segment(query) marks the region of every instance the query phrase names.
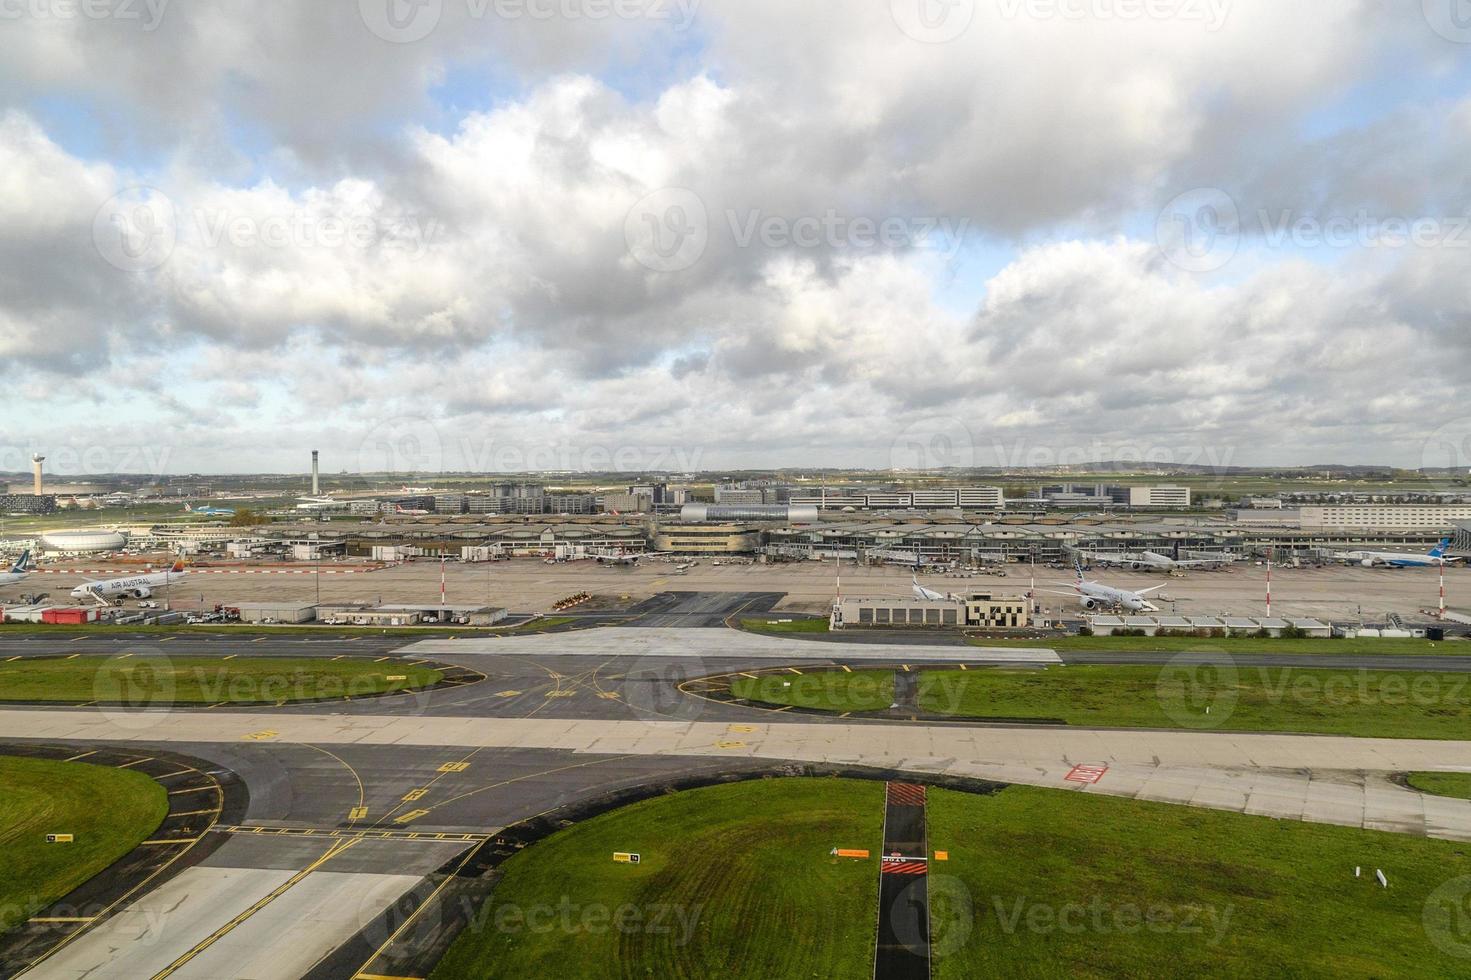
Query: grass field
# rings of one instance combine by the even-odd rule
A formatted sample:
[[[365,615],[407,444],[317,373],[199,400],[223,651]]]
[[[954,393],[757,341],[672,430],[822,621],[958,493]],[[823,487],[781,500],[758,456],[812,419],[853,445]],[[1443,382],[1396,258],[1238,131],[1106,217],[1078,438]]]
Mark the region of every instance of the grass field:
[[[229,660],[202,657],[124,656],[83,656],[75,658],[29,658],[0,664],[0,701],[91,702],[123,702],[136,705],[177,703],[282,702],[367,695],[422,688],[438,682],[442,673],[437,669],[392,662],[377,663],[367,660],[344,660],[242,657]]]
[[[1239,653],[1252,653],[1407,654],[1421,656],[1444,654],[1471,655],[1471,643],[1458,640],[1435,642],[1419,639],[1387,638],[1261,638],[1242,636],[1209,639],[1174,637],[1082,636],[1061,635],[1037,640],[996,639],[973,637],[968,641],[973,645],[989,647],[1041,647],[1064,651],[1192,652],[1206,650]]]
[[[1471,800],[1471,773],[1425,772],[1413,772],[1408,774],[1407,781],[1411,787],[1424,792],[1447,797]]]
[[[1466,976],[1471,936],[1438,889],[1471,873],[1470,844],[1014,785],[990,797],[931,789],[928,813],[930,851],[948,850],[947,862],[934,862],[930,882],[934,976],[943,980],[988,976],[1062,977],[1171,976]],[[437,968],[433,977],[871,978],[877,895],[876,860],[835,862],[826,853],[836,845],[878,850],[882,837],[882,784],[875,782],[791,779],[749,782],[679,793],[614,811],[569,828],[511,858],[495,894]],[[640,852],[637,866],[612,863],[612,851]],[[1386,871],[1388,890],[1374,883],[1375,868]]]
[[[434,971],[433,977],[706,978],[868,977],[872,973],[878,848],[882,840],[883,786],[878,782],[827,780],[763,780],[687,791],[625,807],[573,826],[511,858],[491,900]],[[876,856],[864,861],[829,858],[834,846],[869,848]],[[614,864],[613,851],[639,852],[639,865]]]
[[[790,617],[774,614],[769,616],[745,617],[740,620],[741,628],[753,632],[775,634],[810,633],[825,633],[829,631],[829,621],[825,618],[814,618],[810,619],[792,618],[790,622],[776,622],[776,620]]]
[[[90,765],[0,756],[0,851],[4,856],[4,871],[0,875],[0,935],[26,920],[123,856],[155,830],[168,810],[165,790],[141,773]],[[76,840],[69,844],[46,844],[47,833],[72,833]]]
[[[754,679],[740,677],[731,684],[731,693],[738,697],[778,704],[785,704],[841,712],[885,710],[893,703],[893,670],[860,670],[849,673],[838,671],[822,671],[805,673],[801,675],[781,674],[761,675]]]
[[[1471,730],[1471,674],[1400,671],[1361,671],[1326,668],[1221,668],[1184,663],[1167,667],[1079,665],[1038,669],[925,670],[919,676],[918,706],[927,712],[965,717],[1053,721],[1082,726],[1309,732],[1358,736],[1464,739]],[[734,681],[730,690],[738,697],[836,712],[885,710],[893,701],[892,670],[831,671],[790,675],[775,674]]]
[[[1437,915],[1449,910],[1432,900],[1438,887],[1471,872],[1471,845],[1354,829],[1020,786],[986,797],[936,790],[929,795],[929,846],[950,851],[950,859],[931,883],[932,894],[948,902],[932,901],[937,945],[948,936],[953,949],[935,960],[935,977],[946,980],[983,976],[1203,976],[1464,977],[1471,969],[1471,934]],[[1437,946],[1425,922],[1446,928],[1459,957]],[[1375,868],[1384,869],[1391,887],[1381,889],[1372,877]]]

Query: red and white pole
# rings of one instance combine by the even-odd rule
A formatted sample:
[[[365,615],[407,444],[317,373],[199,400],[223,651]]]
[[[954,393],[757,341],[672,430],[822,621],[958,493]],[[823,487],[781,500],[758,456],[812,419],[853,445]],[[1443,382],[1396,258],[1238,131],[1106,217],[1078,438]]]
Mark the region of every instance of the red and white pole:
[[[446,603],[445,565],[445,557],[441,554],[441,579],[440,598],[441,612],[442,614]]]
[[[1273,549],[1269,547],[1266,568],[1266,614],[1269,619],[1272,615],[1272,594],[1271,590],[1272,578]]]
[[[1439,612],[1438,618],[1444,620],[1446,613],[1446,603],[1444,573],[1445,563],[1443,560],[1439,562]]]

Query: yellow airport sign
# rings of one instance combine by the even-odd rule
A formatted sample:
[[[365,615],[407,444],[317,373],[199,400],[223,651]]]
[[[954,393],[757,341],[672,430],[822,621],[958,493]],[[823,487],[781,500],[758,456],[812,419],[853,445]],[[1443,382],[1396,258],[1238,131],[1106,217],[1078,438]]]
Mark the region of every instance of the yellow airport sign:
[[[67,833],[55,833],[46,835],[46,843],[70,843],[74,841],[74,835]]]
[[[615,863],[639,864],[640,860],[640,854],[627,852],[614,852],[613,859]]]
[[[866,849],[850,849],[834,848],[830,853],[831,856],[846,858],[865,859],[870,856],[870,851]]]

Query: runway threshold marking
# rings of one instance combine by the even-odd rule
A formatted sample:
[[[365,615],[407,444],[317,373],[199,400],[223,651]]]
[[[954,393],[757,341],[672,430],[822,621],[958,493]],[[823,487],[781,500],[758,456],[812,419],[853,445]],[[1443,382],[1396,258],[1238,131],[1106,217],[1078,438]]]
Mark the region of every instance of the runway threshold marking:
[[[310,874],[334,857],[356,845],[361,838],[354,838],[341,841],[335,841],[324,854],[231,920],[196,945],[154,976],[151,980],[162,980],[172,975],[200,954],[263,908],[270,904]]]

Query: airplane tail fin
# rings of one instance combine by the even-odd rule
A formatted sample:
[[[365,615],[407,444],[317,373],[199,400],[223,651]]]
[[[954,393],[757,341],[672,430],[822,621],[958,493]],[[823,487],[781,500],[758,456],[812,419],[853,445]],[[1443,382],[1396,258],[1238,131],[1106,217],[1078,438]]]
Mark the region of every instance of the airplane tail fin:
[[[170,572],[175,573],[179,573],[185,570],[185,561],[183,558],[179,558],[170,568]]]
[[[193,509],[191,503],[186,503],[184,508],[185,512],[192,513]]]
[[[30,549],[25,549],[10,570],[16,573],[24,572],[29,562],[31,553]]]
[[[1448,537],[1441,539],[1438,545],[1430,550],[1429,555],[1433,557],[1442,557],[1448,549],[1452,539]]]

